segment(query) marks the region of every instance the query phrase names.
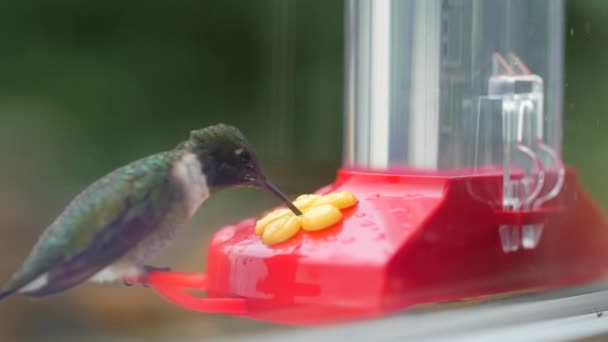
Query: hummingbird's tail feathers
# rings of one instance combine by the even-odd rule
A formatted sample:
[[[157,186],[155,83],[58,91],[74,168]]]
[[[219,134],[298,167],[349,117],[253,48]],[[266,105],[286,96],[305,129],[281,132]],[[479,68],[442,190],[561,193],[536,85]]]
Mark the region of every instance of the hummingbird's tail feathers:
[[[6,283],[4,285],[0,290],[0,300],[1,300],[19,291],[33,280],[36,278],[37,274],[34,274],[22,271],[19,271]]]
[[[102,269],[105,265],[98,265],[90,264],[76,258],[75,260],[57,265],[48,272],[44,274],[44,281],[39,284],[36,288],[30,289],[24,289],[22,294],[29,297],[43,297],[65,291],[78,285],[86,281]]]
[[[19,289],[15,288],[6,288],[8,289],[4,289],[0,290],[0,301],[13,294]]]

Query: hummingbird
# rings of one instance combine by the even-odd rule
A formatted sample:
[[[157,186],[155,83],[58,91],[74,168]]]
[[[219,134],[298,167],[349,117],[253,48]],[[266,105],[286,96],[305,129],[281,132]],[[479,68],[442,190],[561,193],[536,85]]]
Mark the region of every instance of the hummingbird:
[[[21,267],[0,291],[0,299],[16,293],[31,297],[43,297],[65,291],[87,281],[102,283],[121,281],[127,283],[132,280],[145,278],[148,273],[160,268],[146,265],[147,260],[169,244],[179,228],[189,221],[201,205],[213,194],[225,188],[240,186],[257,188],[274,194],[297,215],[302,214],[286,196],[265,177],[259,165],[254,151],[242,133],[234,126],[218,124],[190,132],[190,137],[171,150],[154,154],[121,167],[94,182],[72,200],[64,210],[44,231]]]

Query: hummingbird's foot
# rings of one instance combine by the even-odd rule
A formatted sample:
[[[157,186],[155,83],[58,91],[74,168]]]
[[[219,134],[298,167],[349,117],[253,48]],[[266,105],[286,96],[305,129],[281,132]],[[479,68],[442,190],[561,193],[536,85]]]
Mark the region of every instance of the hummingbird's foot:
[[[151,272],[170,272],[172,268],[168,267],[161,267],[153,266],[145,265],[147,266],[143,266],[143,273],[141,277],[140,278],[141,285],[144,287],[149,287],[148,281],[148,277]]]

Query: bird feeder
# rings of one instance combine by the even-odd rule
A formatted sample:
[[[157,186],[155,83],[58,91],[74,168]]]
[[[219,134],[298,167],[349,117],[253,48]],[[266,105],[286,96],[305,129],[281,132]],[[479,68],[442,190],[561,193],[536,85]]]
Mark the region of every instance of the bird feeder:
[[[317,234],[300,234],[281,244],[268,247],[254,232],[255,218],[220,229],[209,245],[207,275],[153,272],[148,282],[157,292],[175,304],[194,311],[226,314],[273,322],[300,325],[314,325],[379,316],[421,304],[445,302],[515,292],[557,288],[596,280],[608,274],[608,220],[579,185],[575,170],[561,161],[564,9],[564,1],[488,0],[484,1],[396,0],[347,0],[346,5],[346,64],[344,161],[335,182],[317,192],[349,191],[357,196],[359,204],[344,211],[344,219],[335,226]],[[205,291],[206,297],[194,296],[185,290]]]

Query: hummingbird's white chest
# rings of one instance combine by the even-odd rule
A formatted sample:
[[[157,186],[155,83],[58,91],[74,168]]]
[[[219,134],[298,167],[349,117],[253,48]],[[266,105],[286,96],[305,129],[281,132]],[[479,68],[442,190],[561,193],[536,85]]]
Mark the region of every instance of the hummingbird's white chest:
[[[202,172],[202,166],[195,154],[189,153],[183,156],[178,162],[176,162],[172,170],[173,179],[182,187],[185,203],[187,203],[188,211],[188,219],[195,213],[203,202],[208,198],[210,194],[205,175]]]
[[[185,155],[175,163],[171,171],[172,180],[181,190],[182,198],[169,209],[164,219],[156,231],[138,244],[124,257],[101,271],[90,279],[94,282],[113,282],[118,280],[134,278],[140,275],[142,266],[152,257],[171,243],[180,227],[188,222],[201,205],[210,195],[206,179],[202,172],[202,165],[194,154],[189,153]]]

